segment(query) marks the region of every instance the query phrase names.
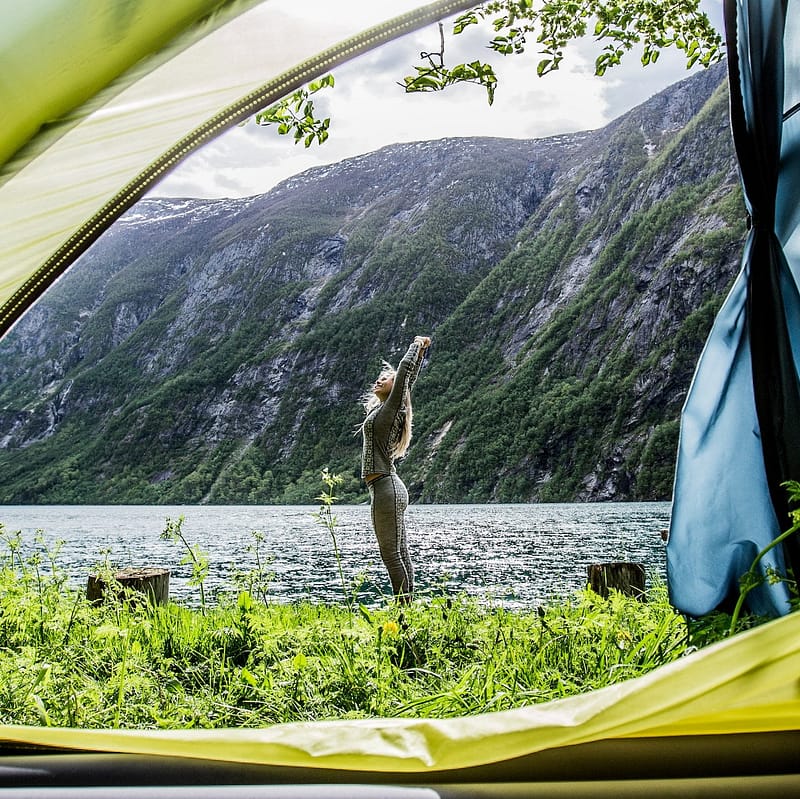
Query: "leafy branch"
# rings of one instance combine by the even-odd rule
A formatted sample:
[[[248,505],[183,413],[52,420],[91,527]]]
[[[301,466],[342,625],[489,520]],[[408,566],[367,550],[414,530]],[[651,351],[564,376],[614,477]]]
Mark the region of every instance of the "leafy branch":
[[[188,581],[189,585],[199,587],[201,602],[201,611],[204,616],[206,612],[206,599],[204,583],[209,573],[210,564],[207,553],[196,544],[190,544],[186,538],[182,528],[185,517],[181,516],[176,520],[166,519],[165,528],[159,537],[163,540],[169,540],[181,544],[186,551],[180,562],[183,565],[192,565],[192,574]]]
[[[687,69],[698,63],[708,67],[723,57],[722,40],[705,13],[699,10],[699,0],[632,0],[626,3],[615,0],[546,0],[535,5],[533,0],[494,0],[480,5],[456,17],[452,34],[458,35],[468,28],[488,21],[495,33],[487,47],[500,55],[523,54],[531,41],[537,45],[540,58],[536,67],[537,76],[542,76],[559,68],[568,42],[585,37],[590,30],[595,40],[604,42],[602,51],[595,61],[595,74],[601,76],[611,67],[620,64],[623,56],[637,45],[642,45],[641,61],[644,66],[656,62],[663,48],[674,47],[686,53]],[[444,64],[444,33],[440,22],[440,50],[435,53],[420,53],[426,64],[415,67],[416,75],[406,77],[401,84],[407,92],[441,90],[452,84],[466,82],[484,84],[491,106],[498,80],[491,65],[478,61],[458,65],[449,70]]]
[[[329,135],[330,117],[321,120],[316,117],[312,95],[325,88],[332,88],[335,82],[333,75],[327,75],[299,89],[292,94],[255,115],[255,122],[261,126],[276,125],[278,133],[282,135],[292,134],[296,144],[302,141],[307,149],[315,140],[321,145],[326,141]]]
[[[335,488],[343,482],[343,477],[338,474],[331,474],[327,466],[322,472],[322,481],[327,490],[323,490],[316,498],[321,504],[319,511],[314,515],[315,521],[325,527],[331,537],[344,599],[350,613],[352,613],[352,600],[349,596],[343,570],[341,553],[336,536],[337,518],[333,513],[332,507],[338,498],[334,494]]]
[[[699,63],[707,67],[721,59],[723,51],[722,40],[705,13],[699,10],[700,0],[542,0],[492,0],[463,13],[454,20],[452,34],[457,35],[474,25],[489,24],[494,34],[488,44],[489,49],[504,56],[523,54],[533,41],[538,48],[537,76],[541,76],[557,70],[562,62],[566,45],[591,33],[595,40],[605,43],[595,61],[595,75],[602,76],[610,68],[621,63],[623,56],[637,45],[642,45],[641,61],[644,66],[656,62],[663,48],[674,47],[685,53],[687,69]],[[499,80],[492,65],[479,59],[449,67],[445,63],[445,32],[441,21],[438,26],[440,44],[438,51],[420,52],[421,64],[413,67],[415,74],[404,77],[399,83],[407,93],[441,91],[454,84],[469,83],[484,86],[491,106]],[[311,95],[334,86],[334,76],[326,75],[255,115],[255,122],[261,126],[276,125],[279,135],[292,135],[296,144],[302,141],[305,147],[326,142],[329,135],[330,117],[318,120]]]
[[[421,52],[420,57],[427,63],[415,67],[416,75],[406,77],[399,84],[405,89],[406,93],[419,92],[440,91],[455,83],[472,83],[485,86],[487,92],[489,105],[493,103],[495,90],[497,85],[497,78],[491,65],[476,60],[467,64],[459,64],[451,70],[444,66],[444,54],[445,44],[443,24],[438,23],[440,38],[440,50],[433,52]]]

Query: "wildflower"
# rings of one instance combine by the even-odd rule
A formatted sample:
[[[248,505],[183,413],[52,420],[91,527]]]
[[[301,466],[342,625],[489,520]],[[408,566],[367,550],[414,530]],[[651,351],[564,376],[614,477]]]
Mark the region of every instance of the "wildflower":
[[[399,627],[397,623],[391,620],[385,622],[382,626],[383,633],[386,635],[397,635],[399,632]]]

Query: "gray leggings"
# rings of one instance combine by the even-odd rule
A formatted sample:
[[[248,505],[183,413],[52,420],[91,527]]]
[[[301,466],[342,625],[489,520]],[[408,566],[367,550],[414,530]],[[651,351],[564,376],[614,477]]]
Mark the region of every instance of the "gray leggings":
[[[407,545],[404,516],[408,503],[407,489],[397,474],[382,475],[368,485],[371,501],[371,513],[373,525],[379,545],[381,557],[388,571],[394,595],[404,602],[409,602],[412,598],[414,577],[413,569]]]

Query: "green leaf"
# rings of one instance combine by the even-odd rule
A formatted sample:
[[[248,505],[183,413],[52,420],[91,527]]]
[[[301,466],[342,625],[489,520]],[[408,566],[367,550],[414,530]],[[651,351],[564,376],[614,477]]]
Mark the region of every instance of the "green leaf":
[[[250,611],[252,607],[252,597],[248,591],[241,591],[238,597],[237,604],[240,610],[245,611]]]
[[[255,677],[247,668],[243,667],[240,671],[240,675],[244,681],[254,688],[258,687],[258,683]]]
[[[96,638],[100,639],[118,637],[122,638],[127,636],[128,632],[115,625],[109,624],[104,624],[96,627],[92,630],[92,635]]]
[[[30,696],[41,722],[48,727],[52,726],[51,720],[48,714],[43,701],[38,695],[34,694]]]
[[[475,10],[470,10],[456,19],[454,23],[453,32],[455,34],[459,34],[467,27],[474,24],[478,24],[478,16]]]
[[[417,91],[438,90],[442,88],[440,82],[429,76],[419,76],[413,80],[411,84],[407,89],[411,91]]]
[[[306,657],[302,651],[298,651],[292,660],[292,665],[296,670],[301,670],[307,667],[308,662]]]

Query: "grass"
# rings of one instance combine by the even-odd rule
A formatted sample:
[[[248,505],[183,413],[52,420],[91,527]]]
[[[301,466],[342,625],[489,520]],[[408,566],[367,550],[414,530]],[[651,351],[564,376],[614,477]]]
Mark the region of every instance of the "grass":
[[[698,639],[669,604],[665,587],[657,585],[644,603],[615,593],[606,601],[588,590],[549,606],[513,612],[464,595],[430,594],[401,609],[392,603],[374,611],[353,604],[266,604],[245,590],[212,606],[195,609],[174,604],[156,607],[111,596],[101,605],[91,605],[82,592],[70,587],[54,552],[47,552],[41,540],[26,552],[20,535],[0,527],[0,539],[6,545],[0,560],[0,723],[107,728],[195,728],[258,726],[287,721],[380,716],[418,716],[442,718],[511,708],[577,694],[638,676],[683,655]],[[722,624],[705,634],[712,638],[726,634]]]

